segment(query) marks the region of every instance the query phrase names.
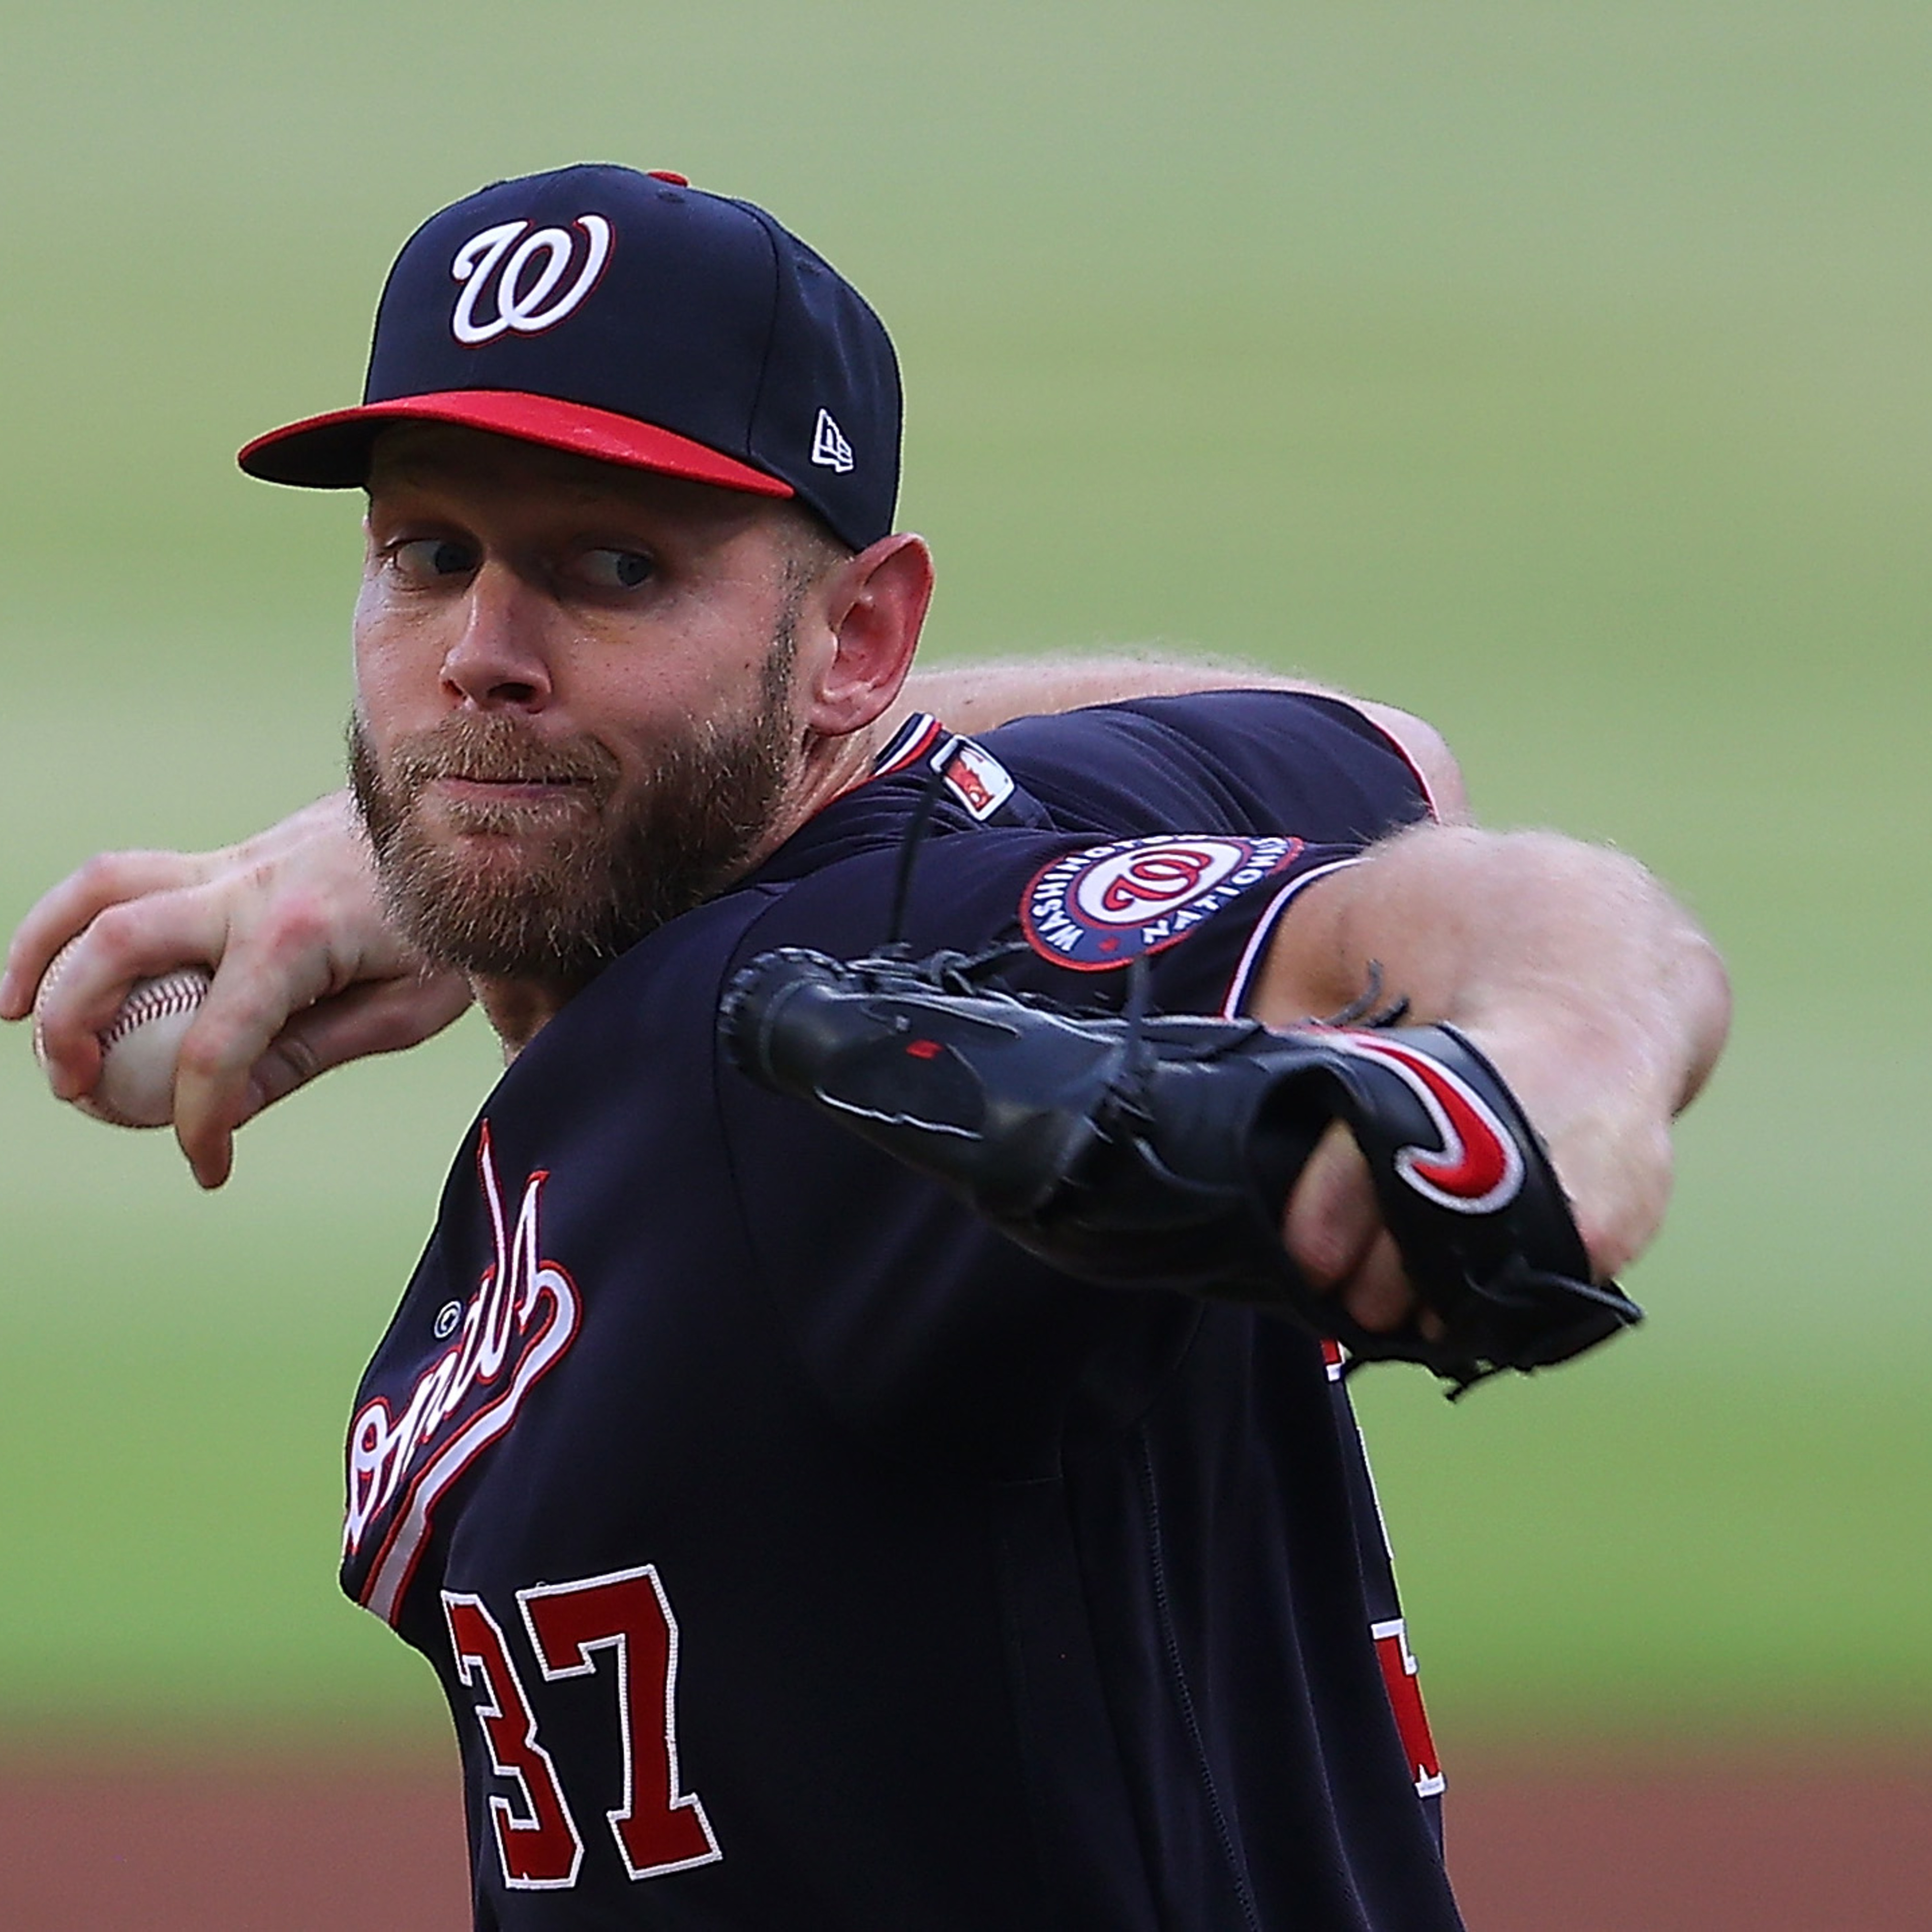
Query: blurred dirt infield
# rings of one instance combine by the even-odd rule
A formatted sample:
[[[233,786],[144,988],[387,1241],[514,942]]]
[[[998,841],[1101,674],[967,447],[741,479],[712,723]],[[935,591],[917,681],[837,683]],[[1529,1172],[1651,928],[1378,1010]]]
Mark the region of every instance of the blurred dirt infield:
[[[1594,1770],[1502,1760],[1464,1768],[1452,1786],[1451,1856],[1471,1932],[1898,1932],[1932,1926],[1932,1772],[1901,1754],[1882,1760],[1646,1761],[1628,1755]],[[343,1764],[326,1772],[285,1760],[181,1769],[0,1767],[0,1925],[22,1932],[464,1932],[466,1887],[453,1769]]]
[[[1786,1744],[1774,1753],[1646,1760],[1628,1751],[1598,1764],[1519,1760],[1452,1766],[1448,1837],[1450,1867],[1470,1932],[1932,1932],[1932,1771],[1925,1754],[1849,1754],[1842,1745],[1806,1757]]]

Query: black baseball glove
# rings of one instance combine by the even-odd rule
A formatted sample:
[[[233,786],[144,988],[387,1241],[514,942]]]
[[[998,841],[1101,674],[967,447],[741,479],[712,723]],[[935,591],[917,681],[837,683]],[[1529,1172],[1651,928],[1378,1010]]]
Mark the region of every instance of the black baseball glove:
[[[1494,1067],[1453,1027],[1364,1028],[1312,1024],[1277,1034],[1250,1021],[1085,1015],[981,985],[974,960],[944,952],[918,964],[886,956],[848,962],[788,949],[761,955],[734,977],[720,1007],[721,1035],[730,1060],[763,1085],[805,1100],[894,1156],[951,1188],[1000,1230],[1060,1270],[1104,1284],[1168,1287],[1264,1306],[1343,1342],[1355,1358],[1417,1360],[1461,1390],[1503,1367],[1526,1371],[1567,1359],[1642,1318],[1615,1284],[1596,1285],[1561,1187],[1534,1131]],[[1442,1323],[1432,1337],[1412,1321],[1390,1334],[1366,1330],[1301,1278],[1283,1250],[1281,1218],[1286,1196],[1325,1126],[1344,1120],[1366,1156],[1382,1210],[1421,1301]]]

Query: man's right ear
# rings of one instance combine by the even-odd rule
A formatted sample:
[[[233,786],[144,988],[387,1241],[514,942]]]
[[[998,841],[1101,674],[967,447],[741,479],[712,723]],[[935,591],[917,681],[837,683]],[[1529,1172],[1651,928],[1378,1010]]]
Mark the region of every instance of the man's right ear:
[[[870,724],[890,706],[909,670],[933,591],[932,555],[923,538],[910,532],[887,536],[860,552],[834,573],[827,586],[826,622],[833,648],[817,670],[806,722],[827,736],[843,736]]]

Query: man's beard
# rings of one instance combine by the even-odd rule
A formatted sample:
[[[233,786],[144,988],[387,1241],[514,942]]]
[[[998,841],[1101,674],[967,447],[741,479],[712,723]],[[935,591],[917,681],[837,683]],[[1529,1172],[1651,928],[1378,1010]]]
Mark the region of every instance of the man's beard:
[[[793,645],[788,625],[775,640],[752,716],[733,724],[704,720],[657,746],[648,775],[622,790],[617,758],[590,736],[550,743],[512,712],[460,715],[402,740],[379,760],[358,714],[349,726],[350,784],[374,851],[388,914],[427,959],[474,974],[575,990],[658,927],[706,902],[742,873],[773,826],[796,748],[788,706]],[[425,821],[421,797],[434,779],[447,776],[509,782],[551,782],[566,788],[554,801],[440,803],[436,811],[455,834],[438,836]]]

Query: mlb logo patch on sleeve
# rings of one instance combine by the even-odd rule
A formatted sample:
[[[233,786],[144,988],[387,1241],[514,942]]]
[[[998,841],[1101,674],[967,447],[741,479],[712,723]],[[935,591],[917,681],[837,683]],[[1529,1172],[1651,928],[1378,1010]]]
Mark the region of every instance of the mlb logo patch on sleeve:
[[[1053,963],[1077,970],[1105,971],[1176,944],[1248,889],[1289,866],[1304,849],[1303,841],[1292,838],[1250,838],[1214,835],[1190,837],[1168,835],[1117,842],[1070,854],[1043,868],[1027,887],[1021,906],[1022,928],[1034,951]]]
[[[993,821],[1017,790],[1016,782],[999,760],[972,739],[950,731],[929,713],[917,713],[910,717],[874,761],[874,776],[880,776],[904,771],[919,764],[940,775],[949,793],[974,818],[983,824]]]
[[[1016,783],[1003,765],[972,740],[961,736],[944,748],[934,761],[943,772],[948,788],[971,816],[982,821],[990,819],[1015,792]]]

